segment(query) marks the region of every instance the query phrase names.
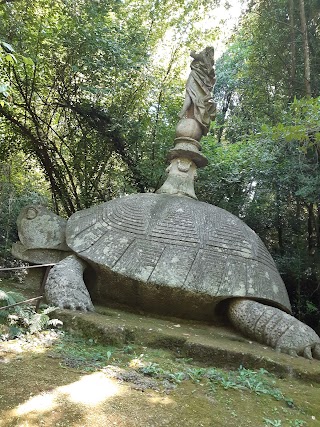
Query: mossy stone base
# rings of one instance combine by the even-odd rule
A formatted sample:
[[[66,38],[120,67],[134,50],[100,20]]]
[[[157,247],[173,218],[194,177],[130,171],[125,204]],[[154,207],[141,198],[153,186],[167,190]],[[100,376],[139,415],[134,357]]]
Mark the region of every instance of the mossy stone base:
[[[165,319],[130,313],[119,309],[96,307],[96,313],[85,313],[62,310],[53,314],[64,322],[64,327],[74,333],[107,345],[113,345],[118,346],[133,343],[150,347],[170,349],[178,357],[187,357],[208,365],[225,368],[237,368],[241,365],[249,369],[263,368],[281,377],[292,377],[320,383],[320,362],[315,360],[310,361],[300,357],[291,357],[285,354],[279,354],[270,348],[248,340],[228,327],[215,326],[199,322],[182,321],[181,319]]]

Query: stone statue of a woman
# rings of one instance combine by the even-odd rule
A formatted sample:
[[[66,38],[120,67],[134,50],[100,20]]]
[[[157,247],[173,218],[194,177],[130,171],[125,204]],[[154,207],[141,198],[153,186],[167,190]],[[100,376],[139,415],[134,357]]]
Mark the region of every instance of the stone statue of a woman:
[[[215,78],[214,63],[214,47],[207,47],[199,53],[193,51],[189,54],[194,59],[191,64],[191,71],[186,84],[186,94],[183,107],[179,115],[181,117],[192,118],[198,121],[202,129],[203,135],[208,134],[210,123],[215,118],[216,110],[216,105],[212,98],[212,90],[216,80]]]

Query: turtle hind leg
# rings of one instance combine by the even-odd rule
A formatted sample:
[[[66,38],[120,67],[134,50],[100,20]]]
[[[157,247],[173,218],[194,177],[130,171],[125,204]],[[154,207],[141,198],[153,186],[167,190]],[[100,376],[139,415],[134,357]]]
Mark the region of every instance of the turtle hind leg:
[[[299,355],[309,359],[315,358],[320,360],[320,338],[311,328],[292,316],[275,307],[268,306],[252,300],[238,298],[233,300],[230,304],[228,311],[229,318],[234,327],[250,338],[272,347],[277,351],[286,353],[292,356]]]
[[[94,309],[90,296],[83,279],[83,273],[86,267],[86,263],[75,255],[70,255],[54,266],[50,271],[45,286],[45,294],[47,301],[51,304],[60,308],[64,308],[73,310],[90,311],[94,311]]]

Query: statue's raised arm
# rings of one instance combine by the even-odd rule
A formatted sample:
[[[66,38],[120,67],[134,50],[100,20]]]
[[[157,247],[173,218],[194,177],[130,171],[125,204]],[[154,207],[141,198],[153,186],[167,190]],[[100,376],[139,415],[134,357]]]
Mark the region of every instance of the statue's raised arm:
[[[192,51],[190,55],[194,59],[191,64],[191,71],[186,84],[186,94],[183,107],[179,115],[181,117],[192,118],[198,121],[201,126],[203,135],[208,133],[211,121],[215,119],[216,111],[216,105],[212,97],[212,90],[216,80],[215,78],[214,61],[214,47],[207,47],[199,53]]]

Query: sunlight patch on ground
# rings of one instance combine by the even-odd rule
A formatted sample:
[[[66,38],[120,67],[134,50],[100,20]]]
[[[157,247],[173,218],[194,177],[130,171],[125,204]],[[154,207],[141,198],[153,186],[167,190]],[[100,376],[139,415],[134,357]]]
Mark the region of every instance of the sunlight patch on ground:
[[[52,393],[48,393],[50,394],[39,395],[31,398],[26,402],[18,406],[13,412],[13,416],[22,416],[34,411],[39,412],[45,412],[54,409],[56,396]]]
[[[78,381],[74,383],[67,386],[60,387],[57,391],[66,395],[68,399],[72,402],[77,403],[81,403],[87,405],[96,405],[113,396],[119,393],[119,385],[115,382],[117,381],[107,378],[102,372],[98,372],[82,378]]]
[[[164,397],[160,396],[149,397],[149,401],[154,404],[167,405],[174,404],[175,402],[175,401],[167,396]]]
[[[136,369],[144,366],[144,361],[143,363],[142,359],[144,355],[142,354],[137,358],[132,359],[129,363],[129,367],[132,368]]]
[[[44,331],[36,335],[32,335],[7,341],[0,342],[0,361],[3,363],[7,363],[13,358],[17,356],[27,352],[28,354],[33,353],[41,354],[47,351],[47,348],[51,346],[53,342],[54,342],[60,338],[60,333],[52,330],[48,331]]]
[[[52,392],[35,396],[19,406],[12,411],[12,416],[25,416],[33,412],[39,412],[37,413],[51,411],[57,407],[61,401],[67,401],[78,404],[82,404],[88,406],[94,406],[99,404],[109,398],[120,394],[120,388],[116,381],[109,378],[99,371],[90,375],[83,376],[80,380],[65,386],[58,387]]]

